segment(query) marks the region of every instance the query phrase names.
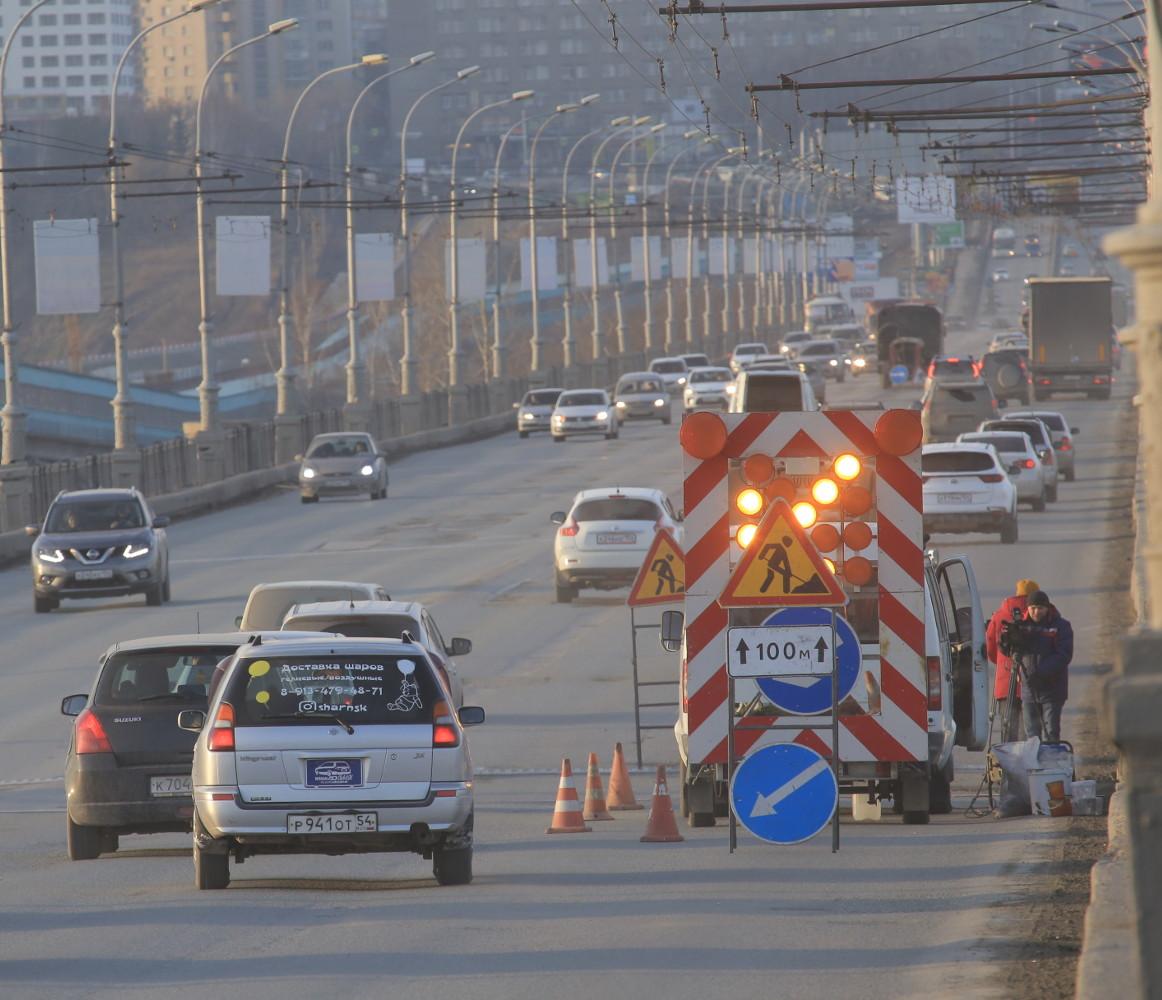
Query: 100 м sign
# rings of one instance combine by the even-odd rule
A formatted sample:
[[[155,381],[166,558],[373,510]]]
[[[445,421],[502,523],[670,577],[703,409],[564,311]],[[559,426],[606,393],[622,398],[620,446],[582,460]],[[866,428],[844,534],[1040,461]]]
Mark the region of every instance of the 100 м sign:
[[[801,675],[815,676],[830,674],[833,663],[833,640],[831,626],[819,625],[798,626],[765,626],[729,628],[727,637],[728,655],[728,672],[733,677],[761,677]]]

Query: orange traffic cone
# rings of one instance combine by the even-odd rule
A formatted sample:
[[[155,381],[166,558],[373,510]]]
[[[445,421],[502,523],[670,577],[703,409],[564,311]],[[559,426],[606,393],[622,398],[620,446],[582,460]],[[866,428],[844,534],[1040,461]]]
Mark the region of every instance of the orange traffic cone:
[[[565,833],[592,832],[591,828],[585,825],[581,813],[581,805],[573,780],[570,759],[563,758],[555,809],[550,827],[545,832],[549,834]]]
[[[621,742],[615,743],[608,794],[606,798],[607,807],[613,811],[619,811],[640,810],[644,808],[636,799],[632,787],[628,770],[624,760]]]
[[[646,833],[640,838],[640,842],[647,843],[678,842],[685,840],[678,830],[667,785],[664,765],[658,765],[656,779]]]
[[[612,820],[615,818],[607,811],[605,795],[600,775],[597,754],[590,752],[588,760],[586,789],[583,813],[583,820],[590,821]]]

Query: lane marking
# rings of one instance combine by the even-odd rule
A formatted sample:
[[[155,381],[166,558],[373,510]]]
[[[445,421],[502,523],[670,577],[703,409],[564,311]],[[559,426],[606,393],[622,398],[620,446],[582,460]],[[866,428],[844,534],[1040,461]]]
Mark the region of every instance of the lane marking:
[[[51,777],[46,777],[23,779],[0,780],[0,787],[11,787],[55,783],[64,781],[64,776],[53,776]]]
[[[329,549],[313,551],[242,555],[230,555],[203,557],[188,557],[172,559],[174,565],[209,564],[266,560],[301,560],[315,556],[349,556],[353,554],[378,553],[425,552],[446,549],[463,550],[466,543],[460,542],[397,546],[361,546],[353,541],[351,549]],[[510,547],[515,541],[527,541],[527,535],[481,540],[474,540],[470,543],[473,548],[492,547]]]

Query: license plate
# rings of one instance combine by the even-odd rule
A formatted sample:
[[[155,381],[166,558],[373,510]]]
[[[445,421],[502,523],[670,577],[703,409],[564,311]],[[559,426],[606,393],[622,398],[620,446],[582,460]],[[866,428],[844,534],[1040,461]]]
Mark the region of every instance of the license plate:
[[[350,485],[350,480],[347,478],[329,478],[327,481],[328,485],[339,487],[345,487]]]
[[[375,812],[361,813],[319,814],[290,814],[287,818],[287,834],[332,834],[336,833],[377,832],[378,826],[378,818]]]
[[[1080,374],[1064,374],[1064,380],[1069,381],[1080,381],[1082,377]]]
[[[636,544],[636,533],[599,533],[596,537],[596,541],[598,545],[629,545]]]
[[[946,504],[966,504],[971,502],[972,495],[965,493],[945,493],[938,495],[938,502]]]
[[[110,569],[91,569],[87,570],[77,570],[74,575],[77,580],[97,580],[112,579],[114,572]]]
[[[361,759],[333,758],[307,759],[305,786],[317,788],[353,787],[362,785],[362,763]]]
[[[156,797],[192,796],[192,779],[190,775],[182,775],[180,776],[151,776],[150,781],[150,795]]]

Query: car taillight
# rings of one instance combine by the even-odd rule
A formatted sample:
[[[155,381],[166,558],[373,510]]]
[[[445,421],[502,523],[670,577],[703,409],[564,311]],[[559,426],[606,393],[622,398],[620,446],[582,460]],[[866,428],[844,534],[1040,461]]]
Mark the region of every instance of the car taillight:
[[[231,752],[235,750],[235,734],[234,730],[235,714],[232,704],[222,701],[215,716],[208,739],[208,749],[212,751],[227,751]]]
[[[75,732],[76,754],[112,753],[112,748],[104,729],[99,719],[90,709],[86,708],[77,717],[75,724]]]
[[[459,732],[448,703],[444,701],[438,701],[434,707],[433,712],[433,747],[453,747],[458,746],[460,741]]]
[[[1064,451],[1070,451],[1072,448],[1071,440],[1068,438],[1064,438],[1058,446],[1059,450]]]
[[[563,537],[574,537],[578,534],[579,528],[578,524],[574,520],[569,520],[560,527],[559,531],[559,535]]]
[[[991,473],[989,474],[982,474],[978,477],[984,482],[989,483],[998,483],[1003,481],[1005,477],[999,473]]]
[[[1026,459],[1023,463],[1023,467],[1027,469],[1032,469],[1036,467],[1036,462],[1032,459]]]
[[[1106,384],[1109,380],[1108,376],[1096,375],[1093,378],[1092,383],[1095,385],[1101,385]]]
[[[928,656],[926,660],[926,669],[928,693],[927,702],[928,709],[934,711],[940,711],[942,707],[941,680],[941,662],[939,656]]]

